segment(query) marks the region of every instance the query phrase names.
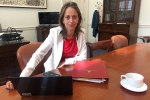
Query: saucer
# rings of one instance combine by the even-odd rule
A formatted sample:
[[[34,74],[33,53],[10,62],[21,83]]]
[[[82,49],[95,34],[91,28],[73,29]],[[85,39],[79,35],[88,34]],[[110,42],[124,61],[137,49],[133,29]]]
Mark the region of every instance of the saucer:
[[[125,88],[131,91],[138,92],[143,92],[147,90],[147,88],[148,88],[146,84],[144,82],[143,85],[141,87],[137,88],[132,87],[128,85],[127,84],[125,79],[122,79],[120,82],[121,85]]]

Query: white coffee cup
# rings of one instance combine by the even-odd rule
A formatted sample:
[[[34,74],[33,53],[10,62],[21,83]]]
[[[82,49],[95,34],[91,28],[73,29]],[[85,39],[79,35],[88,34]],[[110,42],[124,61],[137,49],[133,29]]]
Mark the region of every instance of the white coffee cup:
[[[128,73],[124,75],[121,75],[121,79],[125,79],[126,82],[124,83],[128,83],[126,84],[132,87],[137,88],[138,88],[142,86],[143,84],[144,77],[140,74],[136,73]]]

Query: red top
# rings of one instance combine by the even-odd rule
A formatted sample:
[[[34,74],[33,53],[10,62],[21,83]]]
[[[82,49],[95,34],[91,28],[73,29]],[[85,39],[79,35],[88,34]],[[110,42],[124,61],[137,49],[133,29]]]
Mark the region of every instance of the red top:
[[[65,58],[69,58],[73,57],[77,54],[78,50],[77,43],[76,42],[76,38],[74,37],[71,39],[66,39],[68,38],[64,39],[63,45],[63,49],[61,61],[65,61]]]

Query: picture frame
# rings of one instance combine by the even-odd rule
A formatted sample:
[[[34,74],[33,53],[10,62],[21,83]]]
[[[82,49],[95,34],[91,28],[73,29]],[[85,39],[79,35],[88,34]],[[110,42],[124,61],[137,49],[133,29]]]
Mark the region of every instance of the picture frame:
[[[47,7],[47,0],[0,0],[0,7],[13,7],[26,8],[35,8],[46,9]]]

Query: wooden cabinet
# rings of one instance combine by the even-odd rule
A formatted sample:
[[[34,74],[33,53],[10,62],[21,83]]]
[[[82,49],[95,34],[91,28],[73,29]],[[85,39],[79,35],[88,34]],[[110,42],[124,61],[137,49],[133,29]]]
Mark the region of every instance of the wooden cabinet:
[[[136,4],[136,0],[104,0],[104,3],[103,10],[104,8],[103,12],[104,10],[103,15],[103,23],[117,23],[119,22],[124,23],[122,22],[126,23],[130,23],[134,21],[135,8]]]
[[[129,42],[130,40],[130,36],[129,32],[130,30],[130,26],[134,21],[135,8],[136,4],[136,0],[104,0],[103,13],[103,19],[102,23],[99,24],[98,31],[99,29],[98,34],[98,41],[103,40],[112,39],[110,38],[114,35],[123,35],[127,37]]]
[[[42,42],[46,39],[49,34],[50,29],[54,27],[57,27],[55,26],[38,26],[37,28],[36,26],[37,34],[37,40],[38,42]]]
[[[108,24],[102,23],[104,24],[99,24],[99,29],[98,40],[101,41],[99,40],[103,40],[112,39],[110,38],[114,35],[123,35],[127,37],[129,41],[130,39],[129,32],[130,28],[130,24]]]
[[[18,43],[15,41],[10,41],[9,44],[5,44],[1,42],[0,43],[0,85],[4,84],[8,81],[7,77],[9,76],[13,76],[17,75],[19,76],[21,71],[19,65],[16,55],[16,53],[19,47],[26,44],[30,43],[29,41],[21,40],[23,41]]]

